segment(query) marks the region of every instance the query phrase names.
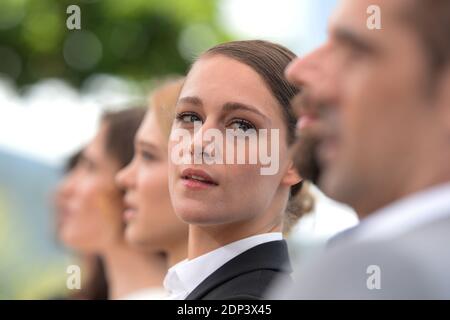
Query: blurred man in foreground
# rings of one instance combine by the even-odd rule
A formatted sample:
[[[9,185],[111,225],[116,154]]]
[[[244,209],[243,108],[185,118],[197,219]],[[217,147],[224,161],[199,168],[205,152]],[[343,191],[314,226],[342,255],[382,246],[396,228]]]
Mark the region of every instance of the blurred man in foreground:
[[[328,195],[355,208],[361,220],[360,225],[352,230],[333,248],[299,272],[296,287],[277,297],[284,298],[317,299],[383,299],[450,298],[450,37],[450,2],[446,0],[429,1],[425,0],[342,0],[330,22],[329,41],[307,56],[292,63],[286,72],[288,79],[304,90],[297,102],[300,106],[299,131],[311,133],[320,138],[317,155],[321,169],[319,184]],[[381,28],[372,28],[369,13],[374,7],[380,11]]]

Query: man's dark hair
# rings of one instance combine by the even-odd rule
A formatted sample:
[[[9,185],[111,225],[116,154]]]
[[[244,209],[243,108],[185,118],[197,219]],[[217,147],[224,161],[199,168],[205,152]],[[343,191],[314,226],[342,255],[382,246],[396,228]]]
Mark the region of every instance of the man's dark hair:
[[[450,59],[450,39],[449,35],[450,29],[450,0],[413,0],[410,5],[408,1],[408,9],[406,10],[407,20],[417,32],[423,44],[427,54],[432,78],[439,76],[441,71],[448,66]]]

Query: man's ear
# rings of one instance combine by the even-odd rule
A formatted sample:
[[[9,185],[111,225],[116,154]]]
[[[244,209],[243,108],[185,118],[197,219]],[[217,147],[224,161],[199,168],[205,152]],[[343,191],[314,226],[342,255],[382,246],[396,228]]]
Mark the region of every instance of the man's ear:
[[[281,182],[284,185],[289,187],[299,183],[299,182],[303,180],[294,165],[292,160],[290,160],[288,164],[288,168]]]

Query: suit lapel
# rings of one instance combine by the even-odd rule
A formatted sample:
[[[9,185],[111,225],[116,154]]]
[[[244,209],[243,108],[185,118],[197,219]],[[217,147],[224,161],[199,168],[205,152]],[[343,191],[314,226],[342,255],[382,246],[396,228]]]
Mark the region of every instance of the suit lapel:
[[[225,282],[240,275],[253,271],[266,269],[285,272],[288,273],[292,272],[289,259],[286,242],[283,240],[279,241],[273,241],[261,244],[250,249],[242,253],[229,261],[210,275],[191,292],[185,300],[195,300],[200,299],[210,291]]]

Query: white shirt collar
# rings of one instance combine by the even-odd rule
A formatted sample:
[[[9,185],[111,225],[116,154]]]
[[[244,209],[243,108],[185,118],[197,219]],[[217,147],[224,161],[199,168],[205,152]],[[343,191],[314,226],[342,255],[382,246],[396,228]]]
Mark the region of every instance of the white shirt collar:
[[[146,288],[135,291],[121,297],[117,300],[162,300],[166,299],[168,295],[166,291],[163,287],[149,287],[151,288]]]
[[[355,229],[351,236],[352,240],[378,240],[393,237],[413,229],[418,226],[443,218],[450,215],[450,183],[446,183],[421,191],[399,200],[386,207],[376,211],[362,221]]]
[[[274,232],[253,236],[236,241],[207,253],[192,260],[183,260],[169,269],[164,281],[164,287],[169,293],[169,299],[176,300],[180,300],[184,299],[202,282],[211,274],[233,258],[255,246],[268,242],[282,240],[282,234],[279,232]]]

